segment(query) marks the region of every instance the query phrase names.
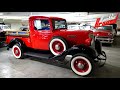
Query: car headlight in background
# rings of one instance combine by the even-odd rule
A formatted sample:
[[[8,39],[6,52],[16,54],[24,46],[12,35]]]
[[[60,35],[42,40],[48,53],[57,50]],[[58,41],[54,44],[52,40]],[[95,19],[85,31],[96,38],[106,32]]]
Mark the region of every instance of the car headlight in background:
[[[113,34],[111,33],[108,34],[110,38],[113,38]]]

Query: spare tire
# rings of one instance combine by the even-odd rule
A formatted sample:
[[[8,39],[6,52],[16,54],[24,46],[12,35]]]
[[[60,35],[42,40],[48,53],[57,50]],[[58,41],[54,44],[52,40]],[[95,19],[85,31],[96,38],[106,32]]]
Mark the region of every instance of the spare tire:
[[[61,37],[55,37],[50,41],[49,48],[53,55],[58,55],[62,53],[66,50],[68,49],[68,45],[66,41],[66,40]]]

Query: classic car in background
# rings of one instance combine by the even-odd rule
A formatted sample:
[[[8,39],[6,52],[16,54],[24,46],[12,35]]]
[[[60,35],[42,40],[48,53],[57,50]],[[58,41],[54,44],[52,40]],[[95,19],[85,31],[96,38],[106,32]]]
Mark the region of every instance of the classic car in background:
[[[11,30],[9,26],[7,25],[5,25],[1,24],[0,27],[0,32],[3,32]]]
[[[105,26],[97,27],[95,31],[94,30],[94,34],[98,40],[99,40],[103,43],[109,43],[109,44],[113,43],[114,39],[114,36],[116,36],[116,32],[115,31],[111,25],[109,25]]]
[[[10,31],[11,30],[9,26],[2,23],[1,25],[0,23],[0,47],[6,46],[5,45],[5,43],[4,43],[6,39],[6,34],[5,36],[6,32],[6,31]]]
[[[29,26],[22,26],[22,28],[21,26],[19,30],[22,31],[28,31],[29,30]]]
[[[67,27],[68,29],[77,30],[81,29],[81,26],[79,25],[68,25]]]
[[[103,43],[109,43],[109,44],[113,43],[114,39],[114,38],[117,34],[116,29],[112,27],[114,26],[112,25],[101,26],[94,28],[93,26],[89,25],[82,25],[84,26],[78,25],[69,25],[68,28],[74,30],[72,29],[77,30],[92,30],[96,38],[102,42]]]

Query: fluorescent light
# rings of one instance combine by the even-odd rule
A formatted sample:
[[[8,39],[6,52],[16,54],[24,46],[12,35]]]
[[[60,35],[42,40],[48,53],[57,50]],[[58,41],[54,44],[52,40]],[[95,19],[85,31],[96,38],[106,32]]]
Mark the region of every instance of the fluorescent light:
[[[0,13],[0,15],[3,15],[3,13]]]

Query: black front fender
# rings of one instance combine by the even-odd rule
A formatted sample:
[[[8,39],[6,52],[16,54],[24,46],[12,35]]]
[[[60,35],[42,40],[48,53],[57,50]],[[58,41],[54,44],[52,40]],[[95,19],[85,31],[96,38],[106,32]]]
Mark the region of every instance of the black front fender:
[[[83,53],[94,59],[97,57],[96,51],[92,48],[84,45],[77,45],[79,46],[74,46],[65,51],[61,54],[53,57],[51,59],[59,60],[60,61],[64,61],[65,57],[68,55],[72,55],[72,56],[79,53]]]
[[[72,50],[69,50],[68,54],[73,55],[80,53],[82,53],[86,54],[92,58],[95,59],[97,56],[96,50],[89,46],[81,45],[77,45],[79,46],[75,46],[70,49]]]

